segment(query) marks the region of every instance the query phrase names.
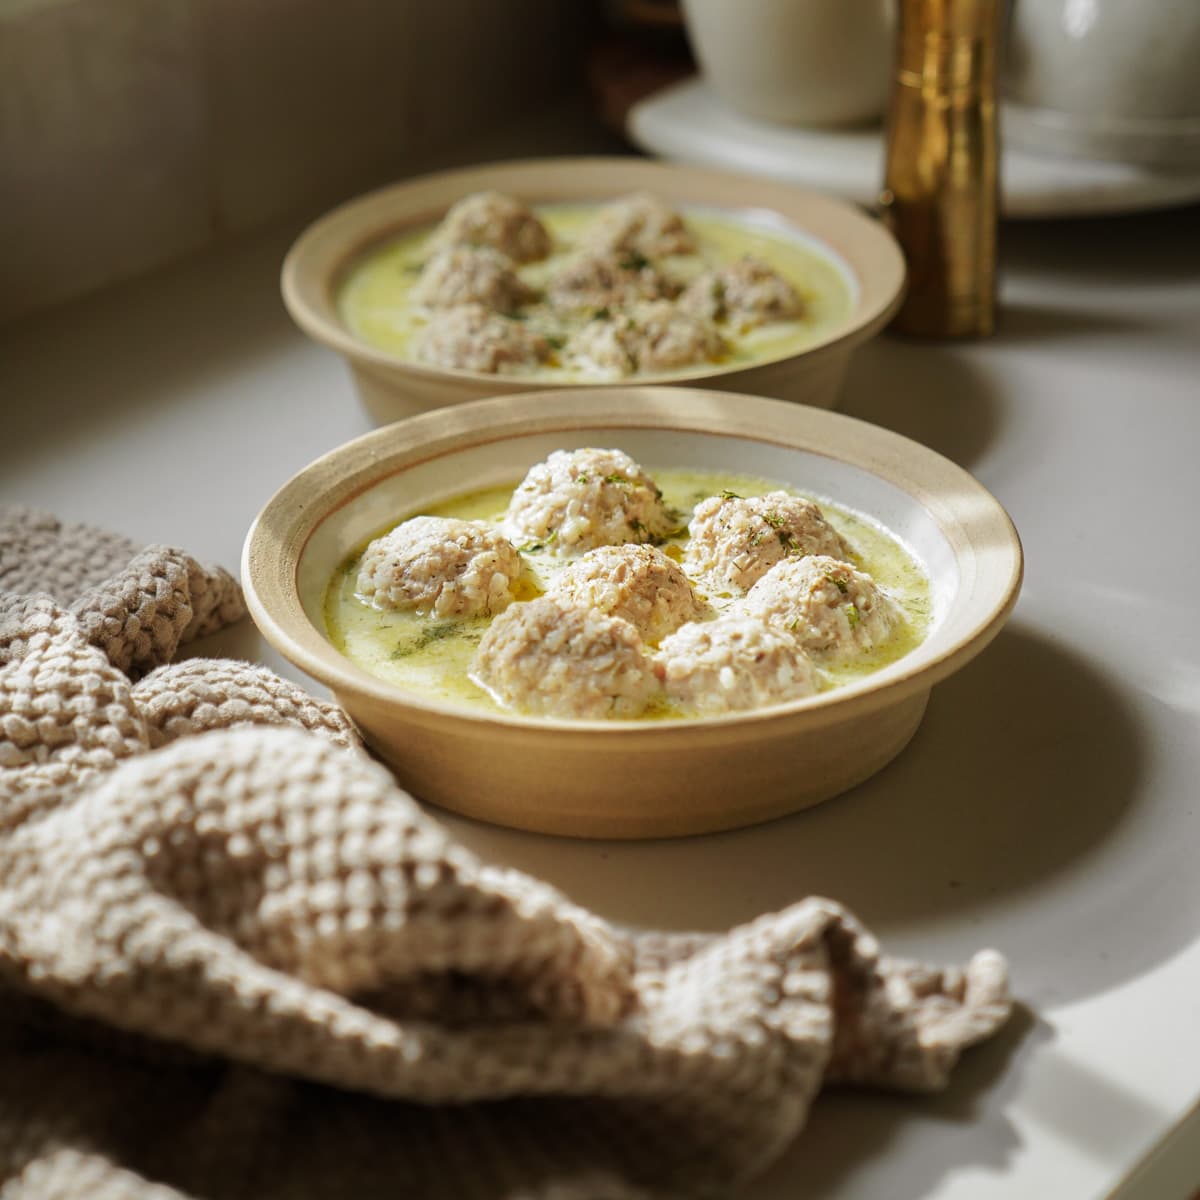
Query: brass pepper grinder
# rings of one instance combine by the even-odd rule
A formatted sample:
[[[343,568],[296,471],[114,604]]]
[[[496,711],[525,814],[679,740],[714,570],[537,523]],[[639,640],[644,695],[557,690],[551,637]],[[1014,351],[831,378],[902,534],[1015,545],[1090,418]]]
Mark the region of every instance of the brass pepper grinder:
[[[904,249],[908,267],[908,293],[892,327],[905,334],[935,337],[983,336],[994,330],[996,294],[996,239],[998,191],[995,81],[999,39],[1000,0],[899,0],[897,67],[887,121],[885,185],[881,198],[882,217]]]

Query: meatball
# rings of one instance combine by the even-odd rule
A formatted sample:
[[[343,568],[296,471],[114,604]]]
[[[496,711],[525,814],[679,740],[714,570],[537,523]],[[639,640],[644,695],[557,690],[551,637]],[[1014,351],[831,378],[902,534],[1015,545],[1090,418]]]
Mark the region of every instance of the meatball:
[[[691,536],[686,552],[686,563],[694,575],[706,576],[713,585],[745,592],[775,564],[785,557],[821,554],[844,559],[852,553],[846,542],[828,523],[815,503],[780,490],[758,497],[744,498],[728,493],[706,499],[696,506],[689,528]]]
[[[787,631],[815,658],[830,660],[848,658],[888,641],[903,621],[894,601],[866,574],[833,557],[816,555],[800,559],[788,559],[775,565],[752,588],[739,605],[740,611]]]
[[[528,262],[544,258],[551,252],[552,240],[547,230],[527,206],[513,198],[494,191],[471,194],[457,202],[449,211],[433,235],[432,244],[435,248],[463,245],[489,246],[516,262]]]
[[[644,300],[654,300],[674,294],[674,285],[651,264],[641,256],[602,251],[585,253],[574,257],[550,280],[547,291],[551,303],[559,309],[574,310],[594,309],[598,315]]]
[[[411,608],[427,609],[439,616],[469,617],[501,612],[512,602],[512,586],[523,570],[520,556],[508,540],[481,523],[438,517],[422,516],[410,519],[369,544],[362,557],[357,580],[357,593],[380,608],[402,609]]]
[[[501,704],[532,713],[569,718],[633,717],[639,715],[659,690],[658,679],[635,628],[624,620],[569,603],[557,597],[545,596],[513,606],[492,623],[477,650],[470,676]]]
[[[656,643],[687,622],[701,618],[705,611],[690,582],[678,565],[657,548],[645,545],[603,546],[589,552],[561,573],[548,592],[566,602],[627,620],[645,640]]]
[[[657,486],[636,462],[619,450],[587,449],[554,452],[543,462],[534,465],[512,495],[503,526],[508,537],[519,546],[534,542],[558,555],[579,554],[599,546],[652,541],[670,534],[676,527],[675,514],[665,506]]]
[[[816,691],[816,679],[813,664],[793,636],[756,618],[729,612],[711,622],[688,623],[663,641],[655,662],[667,696],[685,708],[705,714],[744,710],[803,697]]]
[[[537,293],[520,279],[513,270],[511,261],[496,251],[484,247],[456,246],[439,251],[426,264],[412,292],[412,298],[418,304],[434,309],[448,308],[476,302],[495,311],[510,312],[534,299]]]
[[[714,359],[725,350],[725,344],[712,323],[681,311],[667,300],[636,305],[630,312],[586,322],[567,343],[567,354],[575,360],[612,374],[627,375],[638,371],[647,372],[668,371]]]
[[[550,358],[551,346],[547,340],[520,322],[503,317],[478,304],[468,304],[439,312],[413,341],[416,360],[434,365],[490,373],[539,364]]]
[[[584,244],[597,250],[640,254],[649,257],[691,254],[696,250],[695,240],[679,214],[660,199],[650,194],[638,193],[627,197],[603,209],[584,235]]]
[[[679,299],[680,307],[694,315],[716,321],[725,321],[742,329],[774,321],[793,319],[803,315],[803,303],[800,296],[789,282],[762,260],[748,256],[731,264],[696,278]]]

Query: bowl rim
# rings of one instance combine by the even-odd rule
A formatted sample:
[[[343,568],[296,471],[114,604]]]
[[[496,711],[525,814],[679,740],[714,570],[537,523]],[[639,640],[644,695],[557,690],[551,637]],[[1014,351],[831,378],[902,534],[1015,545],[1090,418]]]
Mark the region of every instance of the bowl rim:
[[[294,665],[341,695],[399,710],[418,720],[454,721],[565,738],[616,736],[670,740],[695,736],[694,730],[766,733],[774,723],[802,721],[813,728],[840,722],[927,690],[978,654],[997,634],[1015,605],[1024,573],[1020,537],[1001,504],[965,470],[922,444],[854,417],[786,402],[732,393],[670,387],[631,386],[607,396],[603,412],[587,412],[574,388],[489,398],[430,412],[373,430],[335,448],[297,472],[268,500],[248,530],[242,557],[242,580],[250,615],[268,642]],[[937,631],[900,659],[878,672],[837,689],[763,708],[670,721],[578,720],[479,710],[421,696],[372,675],[340,653],[304,612],[297,573],[305,550],[318,527],[361,494],[405,469],[473,447],[538,434],[621,428],[694,432],[749,440],[830,457],[873,474],[902,491],[925,509],[948,541],[959,565],[965,552],[974,564],[986,551],[991,569],[984,595],[970,597],[976,614],[951,642],[935,652]],[[970,507],[970,529],[960,514]]]
[[[731,211],[768,211],[819,244],[852,271],[859,292],[851,311],[819,340],[796,351],[714,368],[712,364],[636,376],[637,385],[715,379],[855,345],[882,329],[900,307],[906,283],[906,262],[898,243],[882,223],[845,201],[794,185],[708,168],[629,157],[580,156],[503,161],[435,172],[380,187],[336,206],[306,227],[291,246],[281,268],[280,285],[284,304],[293,320],[306,334],[363,367],[413,376],[415,380],[453,379],[462,383],[519,385],[520,391],[629,386],[630,379],[569,381],[494,374],[418,363],[373,346],[353,334],[338,318],[333,292],[342,270],[368,247],[404,229],[437,220],[455,199],[474,191],[495,190],[514,192],[533,203],[612,198],[640,190],[679,195],[678,204],[698,203]],[[567,188],[596,179],[596,187],[580,195],[544,196],[548,189]],[[738,205],[705,201],[704,192],[745,194]],[[422,206],[404,216],[389,216],[392,207],[406,203]],[[618,172],[630,181],[626,187],[603,186]]]

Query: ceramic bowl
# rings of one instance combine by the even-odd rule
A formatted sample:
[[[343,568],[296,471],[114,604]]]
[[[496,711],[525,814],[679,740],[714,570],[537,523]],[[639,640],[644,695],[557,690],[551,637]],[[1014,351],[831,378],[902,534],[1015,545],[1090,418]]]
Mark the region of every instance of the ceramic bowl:
[[[384,188],[339,207],[306,230],[288,253],[282,272],[282,294],[293,319],[312,338],[344,355],[370,416],[380,424],[436,408],[498,395],[563,388],[562,379],[541,382],[528,376],[488,374],[416,364],[370,346],[349,332],[338,315],[334,296],[345,269],[368,248],[403,231],[436,222],[455,201],[472,192],[494,189],[533,203],[606,202],[635,191],[651,191],[676,206],[722,210],[799,236],[838,267],[853,295],[852,311],[815,344],[785,357],[728,368],[706,365],[668,374],[638,375],[637,384],[668,382],[751,392],[828,408],[835,403],[852,350],[884,327],[899,305],[904,281],[904,259],[896,243],[882,226],[848,203],[786,185],[721,172],[630,158],[580,158],[509,163],[445,172]],[[571,384],[588,391],[629,386],[627,381]]]
[[[808,126],[842,126],[860,124],[879,118],[883,114],[891,85],[895,50],[895,19],[891,0],[739,0],[682,0],[688,37],[706,79],[729,107],[757,121]]]
[[[1200,165],[1200,72],[1195,64],[1200,50],[1200,5],[1194,0],[1086,0],[1021,0],[1012,9],[1005,62],[1004,84],[1007,101],[1003,117],[1004,137],[1013,144],[1059,155],[1120,161],[1175,170]]]
[[[932,685],[959,669],[995,636],[1015,602],[1023,569],[1019,539],[1001,506],[969,474],[927,448],[880,428],[835,413],[737,394],[675,388],[627,387],[609,391],[602,411],[582,403],[579,388],[502,398],[430,413],[374,431],[333,451],[301,471],[270,500],[248,533],[242,576],[251,613],[264,635],[285,657],[328,687],[353,718],[367,743],[416,796],[470,816],[509,826],[566,835],[634,838],[697,833],[758,822],[826,800],[874,774],[903,749],[919,725]],[[335,651],[324,633],[322,609],[328,583],[351,550],[392,522],[469,490],[516,481],[554,448],[620,447],[650,469],[677,466],[741,472],[791,484],[860,512],[900,537],[923,564],[932,582],[934,616],[926,640],[908,655],[865,679],[817,696],[745,713],[675,721],[570,721],[491,713],[425,699],[374,677]]]

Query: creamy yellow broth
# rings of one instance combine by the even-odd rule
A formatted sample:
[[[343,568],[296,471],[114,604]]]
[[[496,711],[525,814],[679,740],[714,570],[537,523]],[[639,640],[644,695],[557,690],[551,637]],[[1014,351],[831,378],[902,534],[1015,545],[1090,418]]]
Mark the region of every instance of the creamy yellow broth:
[[[717,363],[728,368],[785,357],[816,343],[851,312],[853,300],[848,282],[835,264],[799,239],[699,210],[685,211],[686,222],[697,240],[698,253],[655,260],[665,273],[684,285],[706,270],[731,263],[748,254],[765,260],[794,286],[804,301],[804,314],[800,319],[775,322],[744,331],[718,326],[730,349]],[[378,245],[351,264],[340,284],[336,299],[338,313],[347,328],[364,342],[405,359],[413,359],[412,343],[417,332],[436,316],[412,302],[411,293],[429,253],[427,245],[436,225],[430,225]],[[528,284],[540,290],[561,267],[603,205],[550,205],[534,209],[554,238],[554,253],[546,259],[516,267],[517,273]],[[566,316],[542,302],[523,306],[518,315],[558,348],[589,318],[586,313]],[[597,370],[566,364],[556,357],[547,364],[516,368],[512,373],[570,381],[603,377]]]
[[[325,605],[326,630],[334,646],[360,667],[386,681],[429,698],[493,712],[504,711],[468,674],[475,651],[492,618],[444,619],[416,611],[381,610],[356,596],[356,579],[365,541],[338,569],[328,587]],[[906,618],[894,637],[871,652],[844,663],[823,665],[816,669],[821,690],[831,689],[868,675],[906,654],[924,639],[931,613],[930,583],[914,558],[898,541],[869,520],[816,496],[827,519],[857,550],[856,564],[889,592]],[[778,483],[736,474],[672,469],[648,470],[685,527],[697,502],[726,490],[750,497],[784,487]],[[518,480],[511,485],[474,492],[406,516],[431,515],[481,521],[498,528]],[[526,569],[518,585],[518,602],[541,594],[573,559],[556,557],[543,551],[521,550]],[[688,718],[665,700],[646,713],[643,719]],[[664,551],[679,560],[687,541],[686,529],[664,545]],[[733,594],[703,592],[718,614],[734,602]]]

